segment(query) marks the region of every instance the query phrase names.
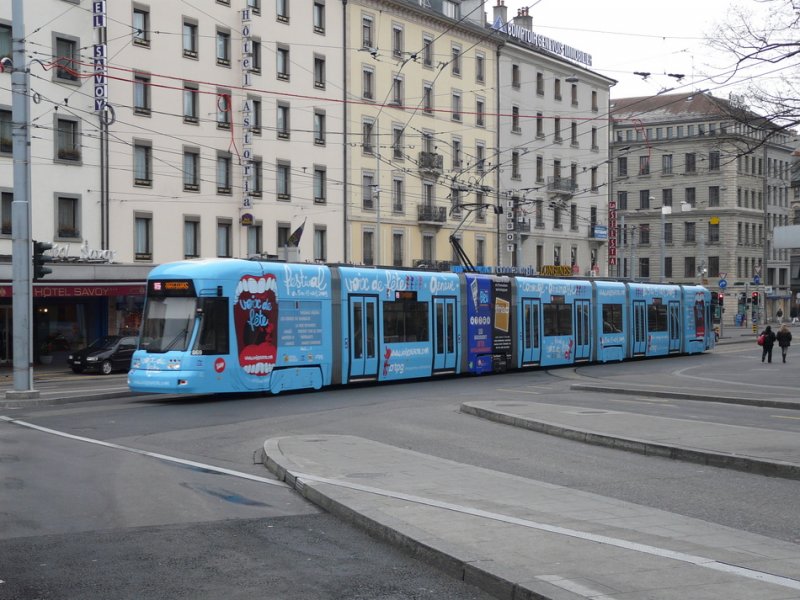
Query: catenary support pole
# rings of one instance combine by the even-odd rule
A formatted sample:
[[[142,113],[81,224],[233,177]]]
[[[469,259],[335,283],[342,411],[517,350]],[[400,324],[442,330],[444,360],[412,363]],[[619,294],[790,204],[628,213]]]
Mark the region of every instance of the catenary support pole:
[[[39,394],[33,388],[32,353],[32,262],[30,170],[30,114],[29,79],[25,51],[25,34],[23,14],[23,0],[13,0],[12,5],[12,123],[13,157],[12,246],[12,260],[13,362],[13,389],[5,393],[8,398],[36,398]]]

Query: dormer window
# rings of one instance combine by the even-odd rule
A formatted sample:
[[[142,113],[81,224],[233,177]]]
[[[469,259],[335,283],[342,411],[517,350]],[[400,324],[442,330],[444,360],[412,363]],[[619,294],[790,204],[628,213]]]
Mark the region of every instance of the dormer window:
[[[460,4],[456,2],[449,0],[444,0],[442,6],[443,14],[448,17],[454,19],[460,19]]]

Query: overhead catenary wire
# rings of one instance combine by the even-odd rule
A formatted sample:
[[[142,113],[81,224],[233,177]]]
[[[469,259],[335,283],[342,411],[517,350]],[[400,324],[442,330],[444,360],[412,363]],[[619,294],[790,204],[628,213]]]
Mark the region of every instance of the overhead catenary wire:
[[[528,118],[527,114],[525,117],[524,115],[524,118]],[[383,110],[383,106],[381,106],[381,110]],[[326,99],[327,101],[327,98]],[[233,122],[233,119],[232,120]]]

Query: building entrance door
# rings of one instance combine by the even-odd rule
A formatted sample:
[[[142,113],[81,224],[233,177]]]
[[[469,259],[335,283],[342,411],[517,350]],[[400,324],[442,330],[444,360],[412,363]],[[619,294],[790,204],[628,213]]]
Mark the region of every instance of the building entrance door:
[[[12,306],[0,306],[0,364],[10,364],[13,359],[12,316]]]

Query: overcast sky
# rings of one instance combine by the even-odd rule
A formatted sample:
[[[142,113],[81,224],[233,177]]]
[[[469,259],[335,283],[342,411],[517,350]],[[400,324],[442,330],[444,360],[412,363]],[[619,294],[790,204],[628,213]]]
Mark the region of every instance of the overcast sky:
[[[737,91],[737,87],[723,87],[705,78],[708,73],[720,74],[721,68],[732,64],[732,57],[712,54],[705,42],[706,36],[713,33],[717,23],[726,19],[733,1],[728,0],[506,0],[509,19],[516,14],[519,7],[529,6],[534,31],[588,53],[593,57],[593,70],[619,81],[611,90],[612,98],[655,95],[666,88],[673,87],[675,92],[709,89],[715,96],[726,97],[730,91]],[[737,0],[736,4],[755,10],[763,10],[756,0]],[[488,0],[487,7],[490,20],[495,0]],[[632,72],[651,72],[646,80]],[[685,75],[681,81],[667,75],[668,73]]]

